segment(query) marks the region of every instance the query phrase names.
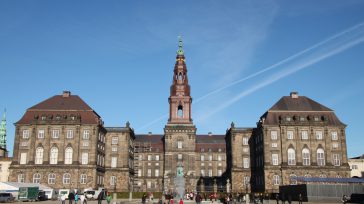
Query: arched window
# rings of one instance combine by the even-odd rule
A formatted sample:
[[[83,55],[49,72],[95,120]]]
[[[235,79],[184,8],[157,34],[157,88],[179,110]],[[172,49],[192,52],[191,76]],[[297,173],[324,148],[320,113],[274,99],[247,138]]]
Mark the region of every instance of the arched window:
[[[43,162],[43,155],[44,149],[42,147],[38,147],[36,150],[35,163],[36,164],[42,164]]]
[[[325,165],[325,161],[324,150],[322,148],[318,148],[320,149],[317,149],[317,165],[319,166],[323,166]]]
[[[288,152],[288,165],[294,165],[296,164],[295,157],[295,150],[293,148],[289,148],[287,152]]]
[[[68,164],[72,164],[72,160],[73,150],[71,147],[67,147],[65,151],[65,162],[63,163]]]
[[[183,118],[183,109],[182,105],[179,105],[178,107],[177,114],[178,119],[179,118]]]
[[[305,166],[309,166],[310,164],[310,153],[309,149],[305,148],[302,150],[302,154],[303,164]]]
[[[63,176],[63,184],[70,184],[71,175],[69,173],[65,173]]]
[[[48,176],[48,184],[55,184],[56,176],[54,173],[50,173]]]
[[[297,176],[295,174],[291,174],[290,177],[290,185],[296,185],[297,183]]]
[[[178,79],[179,81],[183,81],[183,76],[181,72],[178,74]]]
[[[279,175],[273,175],[273,185],[279,185],[280,183],[280,179]]]
[[[52,147],[51,149],[50,160],[50,164],[57,164],[58,162],[58,148],[56,147]]]
[[[33,183],[40,183],[41,175],[39,173],[35,173],[33,176]]]
[[[86,184],[87,179],[87,175],[85,174],[81,174],[80,177],[80,184]]]

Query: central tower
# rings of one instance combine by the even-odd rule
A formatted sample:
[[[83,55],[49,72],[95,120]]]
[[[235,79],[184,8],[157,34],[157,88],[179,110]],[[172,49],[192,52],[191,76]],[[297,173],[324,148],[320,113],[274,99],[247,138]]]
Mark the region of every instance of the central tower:
[[[169,107],[169,118],[167,124],[164,129],[165,134],[164,138],[165,152],[164,191],[174,192],[176,189],[175,179],[177,175],[177,169],[183,169],[183,177],[185,180],[185,189],[188,191],[193,191],[196,189],[195,168],[195,155],[196,129],[192,121],[191,114],[191,107],[192,99],[190,95],[190,87],[188,82],[187,69],[183,48],[183,44],[181,38],[179,38],[179,47],[177,51],[176,62],[174,67],[172,84],[170,88]]]

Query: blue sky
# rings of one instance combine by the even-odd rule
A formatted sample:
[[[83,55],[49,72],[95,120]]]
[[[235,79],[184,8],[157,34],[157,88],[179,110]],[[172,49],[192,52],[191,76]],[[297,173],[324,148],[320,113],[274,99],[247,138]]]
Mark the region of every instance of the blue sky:
[[[192,96],[194,100],[192,116],[199,134],[214,133],[223,135],[233,120],[238,127],[254,127],[260,116],[278,100],[292,91],[297,91],[333,109],[341,120],[347,125],[347,141],[349,158],[363,154],[364,137],[362,127],[364,96],[364,1],[340,1],[202,1],[13,1],[1,0],[0,6],[0,80],[2,87],[0,109],[7,109],[8,147],[12,150],[14,135],[14,123],[21,118],[27,108],[65,90],[80,96],[103,117],[106,126],[123,126],[128,120],[137,133],[162,133],[167,120],[169,88],[171,84],[177,46],[177,35],[183,35],[185,53]]]

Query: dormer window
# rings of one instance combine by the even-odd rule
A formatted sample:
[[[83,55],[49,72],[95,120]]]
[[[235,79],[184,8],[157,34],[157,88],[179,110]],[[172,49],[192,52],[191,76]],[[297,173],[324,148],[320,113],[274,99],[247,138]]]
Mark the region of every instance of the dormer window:
[[[305,117],[301,116],[300,119],[300,121],[305,121]]]
[[[314,121],[319,121],[320,120],[319,116],[314,116]]]
[[[291,120],[291,118],[292,117],[288,116],[286,117],[286,121],[290,122]]]

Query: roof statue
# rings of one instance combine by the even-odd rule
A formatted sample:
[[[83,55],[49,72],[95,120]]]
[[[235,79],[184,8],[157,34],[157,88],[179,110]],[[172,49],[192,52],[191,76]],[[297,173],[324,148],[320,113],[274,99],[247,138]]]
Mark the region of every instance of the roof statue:
[[[0,148],[6,149],[6,110],[4,110],[4,111],[1,123],[0,124]]]
[[[179,41],[178,46],[179,47],[177,51],[177,54],[180,55],[184,55],[183,47],[183,43],[182,38],[181,36],[178,36]]]

